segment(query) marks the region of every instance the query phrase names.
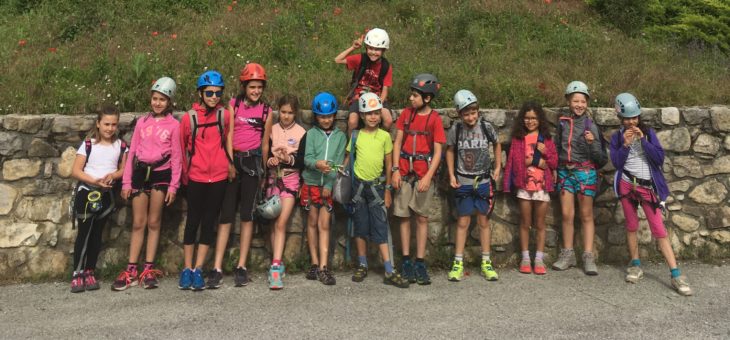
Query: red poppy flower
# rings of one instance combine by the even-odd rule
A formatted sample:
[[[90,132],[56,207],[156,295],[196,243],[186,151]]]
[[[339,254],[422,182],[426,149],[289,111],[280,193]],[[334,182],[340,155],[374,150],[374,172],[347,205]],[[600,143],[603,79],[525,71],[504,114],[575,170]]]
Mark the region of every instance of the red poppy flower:
[[[24,47],[26,45],[27,41],[24,39],[22,39],[18,41],[18,46],[20,47]]]
[[[550,4],[552,3],[552,0],[544,0],[544,3],[549,5]]]
[[[51,53],[55,53],[57,52],[57,48],[53,47],[49,48],[48,47],[48,51]]]
[[[175,33],[171,34],[171,39],[176,39],[177,38],[177,34],[173,34]]]
[[[211,40],[208,40],[207,42],[207,46],[211,46],[215,43]]]
[[[544,82],[540,82],[537,87],[538,87],[539,90],[544,91],[546,90],[546,86]]]
[[[274,14],[278,14],[280,13],[280,9],[278,8],[274,8],[273,11]]]
[[[335,7],[333,11],[333,14],[336,16],[340,15],[342,12],[342,8],[338,7]]]
[[[154,37],[158,36],[159,33],[156,31],[154,31],[150,34]]]
[[[227,7],[227,11],[230,12],[233,10],[233,6],[232,5],[228,5]]]

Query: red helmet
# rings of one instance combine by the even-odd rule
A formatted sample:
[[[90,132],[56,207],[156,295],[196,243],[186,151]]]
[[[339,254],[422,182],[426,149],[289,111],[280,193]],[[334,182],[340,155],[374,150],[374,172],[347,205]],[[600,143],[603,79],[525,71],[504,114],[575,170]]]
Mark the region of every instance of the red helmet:
[[[264,68],[260,64],[254,63],[249,63],[242,69],[239,78],[242,82],[246,81],[255,80],[266,81],[267,79],[266,73]]]

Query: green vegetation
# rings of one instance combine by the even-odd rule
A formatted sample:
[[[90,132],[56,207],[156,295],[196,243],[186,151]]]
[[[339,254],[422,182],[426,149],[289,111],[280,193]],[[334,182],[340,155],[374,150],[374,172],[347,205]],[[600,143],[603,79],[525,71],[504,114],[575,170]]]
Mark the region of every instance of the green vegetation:
[[[142,1],[9,0],[0,4],[0,87],[0,113],[57,113],[74,114],[90,112],[103,103],[116,103],[122,111],[144,111],[149,109],[148,89],[156,78],[167,74],[178,81],[177,108],[186,109],[196,99],[195,80],[206,69],[217,69],[227,77],[227,96],[236,94],[238,72],[248,60],[264,64],[271,79],[265,96],[271,101],[283,93],[295,93],[306,104],[319,90],[328,90],[344,98],[351,73],[332,59],[368,27],[384,27],[391,36],[391,49],[386,54],[394,66],[394,86],[389,97],[394,107],[407,106],[408,82],[415,73],[434,72],[445,85],[436,106],[451,106],[451,97],[460,87],[474,90],[484,107],[517,107],[526,99],[536,99],[551,107],[563,105],[563,88],[570,80],[581,79],[594,89],[593,106],[610,106],[614,95],[625,90],[636,93],[645,106],[730,104],[730,58],[718,48],[690,48],[668,41],[658,42],[638,34],[626,33],[602,21],[599,13],[584,1],[518,0],[431,1],[426,5],[414,0],[293,2],[283,1],[210,1],[176,0]],[[724,4],[726,0],[700,1]],[[674,1],[680,9],[686,1]]]

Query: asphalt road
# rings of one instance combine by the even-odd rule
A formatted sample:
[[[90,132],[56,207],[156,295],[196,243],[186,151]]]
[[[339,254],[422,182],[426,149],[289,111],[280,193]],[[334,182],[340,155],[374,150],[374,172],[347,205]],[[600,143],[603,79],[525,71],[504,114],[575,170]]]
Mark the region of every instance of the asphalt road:
[[[575,268],[565,272],[549,271],[547,276],[523,275],[512,268],[500,270],[499,282],[487,282],[478,276],[477,268],[471,268],[472,275],[458,283],[447,282],[445,272],[433,274],[433,285],[400,289],[382,284],[382,274],[372,271],[364,283],[356,284],[350,281],[350,273],[337,272],[337,286],[326,287],[316,281],[308,281],[300,274],[287,276],[283,291],[269,291],[263,275],[259,272],[250,285],[242,288],[232,287],[232,277],[226,276],[222,289],[198,292],[178,291],[175,278],[163,279],[161,287],[152,291],[134,287],[122,292],[112,292],[104,281],[100,291],[71,294],[67,282],[0,286],[0,339],[46,338],[67,339],[131,338],[135,339],[186,338],[215,339],[242,338],[468,338],[548,338],[687,339],[730,339],[730,265],[691,264],[682,266],[695,292],[693,297],[681,297],[670,288],[667,266],[644,264],[645,278],[637,285],[623,282],[623,267],[599,266],[599,277],[588,277]]]

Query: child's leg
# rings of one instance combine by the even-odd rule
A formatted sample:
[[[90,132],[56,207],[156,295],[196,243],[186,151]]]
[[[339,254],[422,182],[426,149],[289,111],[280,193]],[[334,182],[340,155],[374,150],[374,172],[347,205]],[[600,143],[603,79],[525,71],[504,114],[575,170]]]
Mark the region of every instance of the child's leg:
[[[330,213],[327,208],[328,207],[324,206],[319,209],[319,214],[317,223],[318,227],[319,239],[319,259],[320,268],[324,268],[328,265],[329,253],[330,220]]]
[[[353,130],[357,129],[358,128],[359,120],[359,114],[356,112],[349,112],[348,117],[348,126],[347,130],[348,134],[348,140],[351,135]]]
[[[248,254],[252,238],[253,230],[253,221],[242,221],[240,224],[240,244],[239,242],[240,249],[240,253],[238,262],[236,267],[245,268]]]
[[[319,258],[318,245],[319,239],[318,234],[318,230],[319,208],[312,206],[310,209],[307,220],[307,241],[312,265],[319,265]]]
[[[91,219],[87,218],[85,222],[81,219],[77,220],[78,233],[75,241],[74,250],[73,261],[74,259],[73,268],[74,271],[80,271],[86,268],[88,254],[88,244],[87,249],[84,254],[84,258],[82,258],[82,254],[84,251],[85,244],[92,241],[91,240],[92,235],[90,234],[93,228]]]
[[[428,217],[417,214],[416,217],[417,226],[416,237],[417,245],[416,256],[419,260],[425,258],[426,247],[427,243],[428,233]]]
[[[468,229],[471,222],[471,215],[465,216],[459,216],[457,221],[457,225],[455,237],[455,255],[457,256],[461,255],[462,256],[464,255],[464,251],[467,235]]]
[[[283,197],[281,201],[282,210],[274,225],[272,238],[273,246],[273,260],[281,260],[282,258],[285,245],[286,231],[286,227],[294,207],[295,201],[295,197]]]
[[[581,222],[583,233],[583,240],[584,252],[593,252],[593,245],[595,230],[593,208],[593,197],[587,195],[579,194],[578,197],[578,203],[580,211],[581,217]]]
[[[86,256],[85,263],[85,269],[92,270],[96,270],[97,261],[102,245],[102,236],[105,225],[109,215],[102,218],[95,219],[91,230],[89,240],[87,246]]]
[[[145,258],[147,263],[152,263],[155,259],[160,233],[162,213],[166,194],[163,190],[152,189],[150,193],[150,197],[147,226],[148,230]]]
[[[224,180],[209,185],[205,194],[202,215],[198,250],[195,265],[196,268],[202,268],[211,244],[215,241],[215,230],[220,213],[221,208],[225,194],[228,181]],[[225,241],[227,242],[227,237]]]
[[[355,237],[356,249],[358,257],[359,258],[368,256],[367,255],[367,241],[364,239],[360,237]],[[385,244],[386,248],[386,252],[387,250],[387,243]]]
[[[573,249],[574,233],[575,200],[575,195],[565,189],[560,192],[560,199],[562,219],[562,227],[563,249]]]
[[[183,247],[184,253],[184,269],[188,268],[193,269],[194,246],[197,238],[198,231],[203,215],[204,209],[206,209],[205,200],[209,199],[208,195],[207,184],[198,182],[190,181],[187,188],[187,206],[188,206],[186,223],[184,229]]]
[[[479,213],[477,215],[477,222],[479,227],[480,233],[480,242],[481,250],[483,254],[485,253],[489,254],[491,251],[491,229],[489,223],[489,217],[483,214]]]
[[[410,224],[410,217],[400,217],[400,231],[402,250],[402,254],[405,258],[405,256],[409,256],[410,252],[411,227]]]
[[[677,268],[677,264],[674,253],[669,240],[668,237],[658,238],[657,241],[658,245],[664,257],[666,262],[670,269]]]
[[[129,263],[137,264],[139,256],[144,240],[145,229],[148,219],[149,196],[144,193],[140,193],[132,199],[133,221],[132,231],[131,233],[130,242]]]
[[[228,242],[229,237],[232,223],[227,223],[223,224],[219,224],[218,226],[216,243],[214,264],[214,268],[218,270],[222,269],[225,253]]]
[[[390,110],[390,109],[384,107],[381,111],[381,116],[382,118],[381,125],[384,130],[389,131],[392,125],[393,121],[392,114]]]
[[[520,237],[520,245],[522,253],[529,251],[529,229],[532,224],[532,220],[533,206],[532,201],[523,199],[518,199],[519,203],[520,213],[521,217],[520,222],[520,229],[519,233]]]
[[[534,223],[536,230],[536,252],[543,253],[544,251],[546,235],[546,227],[545,218],[549,204],[549,202],[539,201],[534,201],[535,211],[535,223]]]
[[[639,220],[637,212],[637,207],[630,197],[627,196],[632,189],[632,185],[624,181],[621,181],[619,186],[620,202],[624,215],[627,240],[627,245],[631,259],[631,260],[635,260],[639,259],[638,240],[637,233],[639,225]]]

